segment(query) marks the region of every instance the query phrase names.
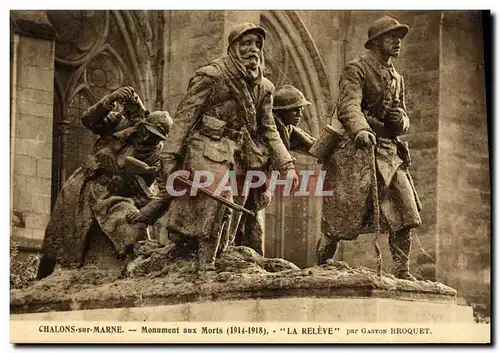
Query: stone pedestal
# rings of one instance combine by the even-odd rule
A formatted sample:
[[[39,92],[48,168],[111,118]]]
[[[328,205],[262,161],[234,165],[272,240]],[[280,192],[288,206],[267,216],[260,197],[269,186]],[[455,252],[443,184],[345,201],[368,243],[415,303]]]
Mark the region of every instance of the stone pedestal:
[[[344,297],[299,297],[268,299],[251,299],[208,302],[195,302],[172,305],[164,305],[105,309],[83,310],[10,315],[12,320],[69,321],[116,321],[120,322],[141,321],[152,322],[156,321],[167,322],[289,322],[386,323],[473,323],[472,307],[460,306],[452,301],[443,301],[425,297],[418,301],[393,298],[353,297],[348,295]]]
[[[438,282],[400,280],[387,273],[380,278],[375,271],[364,267],[351,268],[345,262],[334,262],[301,270],[294,264],[279,258],[266,258],[245,247],[231,247],[216,260],[215,271],[203,272],[198,271],[196,261],[171,257],[171,248],[158,246],[151,242],[144,242],[136,249],[139,256],[128,265],[126,274],[120,269],[86,266],[78,270],[57,270],[51,275],[27,288],[11,291],[11,319],[60,320],[174,321],[190,322],[211,321],[272,322],[284,321],[297,322],[352,322],[473,323],[472,308],[457,305],[457,294],[455,290]]]
[[[10,303],[12,340],[18,343],[29,342],[170,343],[348,343],[426,343],[489,342],[487,328],[474,325],[472,307],[457,305],[457,291],[438,282],[399,280],[388,274],[379,277],[375,271],[362,267],[351,268],[345,262],[334,262],[301,270],[294,264],[279,258],[265,258],[246,247],[231,247],[215,261],[215,271],[199,271],[193,259],[169,257],[171,247],[156,246],[151,242],[144,242],[137,250],[139,256],[128,265],[126,272],[85,267],[78,270],[57,270],[51,275],[27,288],[11,291]],[[409,327],[424,332],[418,338],[391,331]],[[71,327],[85,327],[87,334],[57,332],[71,329]],[[371,335],[368,328],[377,329],[380,334]],[[101,335],[105,330],[116,330],[114,334]],[[19,332],[32,333],[29,338]]]

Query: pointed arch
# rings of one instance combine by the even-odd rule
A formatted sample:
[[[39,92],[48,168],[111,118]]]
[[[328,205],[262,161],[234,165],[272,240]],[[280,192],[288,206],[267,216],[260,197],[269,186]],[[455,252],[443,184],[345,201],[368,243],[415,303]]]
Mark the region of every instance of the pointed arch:
[[[155,95],[153,71],[154,63],[154,56],[149,47],[147,40],[152,38],[146,38],[140,33],[152,33],[149,23],[142,21],[142,17],[132,15],[138,11],[120,10],[113,10],[112,13],[118,29],[126,49],[127,55],[130,62],[130,71],[133,75],[133,79],[136,86],[136,90],[143,99],[146,106],[151,106],[155,101]]]
[[[155,103],[157,91],[153,74],[156,70],[157,41],[155,28],[158,12],[127,10],[59,10],[48,12],[49,18],[60,35],[55,48],[56,63],[55,68],[56,85],[54,117],[54,147],[53,152],[55,176],[53,181],[56,186],[53,191],[55,195],[64,181],[74,169],[82,163],[88,153],[91,153],[94,135],[80,124],[79,115],[89,106],[105,95],[122,85],[131,85],[137,90],[147,107],[151,107]]]
[[[271,71],[281,71],[271,73],[271,80],[275,79],[274,83],[278,87],[287,83],[297,86],[313,104],[304,115],[304,126],[314,135],[319,135],[327,116],[333,111],[333,100],[325,68],[313,39],[301,19],[295,11],[262,11],[261,16],[261,24],[268,32],[270,40],[265,43],[272,48],[267,50],[266,63]]]

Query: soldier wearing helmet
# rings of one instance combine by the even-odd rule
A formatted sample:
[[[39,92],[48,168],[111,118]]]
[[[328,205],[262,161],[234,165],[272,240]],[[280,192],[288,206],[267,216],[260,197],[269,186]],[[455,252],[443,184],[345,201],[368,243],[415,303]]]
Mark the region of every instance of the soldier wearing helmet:
[[[316,139],[301,128],[297,127],[302,117],[303,109],[312,103],[306,100],[302,92],[293,86],[289,85],[284,85],[273,94],[273,114],[277,129],[284,144],[288,150],[301,153],[308,154],[311,147]],[[253,218],[245,217],[240,224],[235,240],[235,244],[247,246],[252,248],[263,256],[264,218],[261,211],[271,202],[272,196],[267,190],[261,196],[258,203],[251,199],[245,204],[246,208],[251,209],[257,213],[257,217]]]
[[[131,87],[124,87],[105,97],[85,112],[81,118],[83,124],[98,135],[93,152],[82,167],[77,169],[64,184],[58,196],[46,229],[42,249],[43,255],[41,259],[37,277],[42,278],[48,276],[53,270],[56,262],[65,268],[81,267],[86,261],[86,255],[89,250],[86,246],[90,239],[107,238],[106,244],[111,242],[115,257],[126,259],[132,255],[133,246],[138,240],[147,239],[148,235],[147,225],[143,222],[126,222],[138,218],[139,210],[149,203],[154,193],[150,188],[159,177],[161,144],[166,138],[173,121],[165,110],[149,113],[140,102],[140,98]],[[111,111],[116,100],[122,101],[124,108],[121,112]],[[136,161],[144,168],[132,170],[128,164],[130,160]]]
[[[307,153],[316,139],[301,128],[297,127],[302,117],[304,107],[312,104],[306,100],[302,92],[296,88],[290,85],[285,85],[275,92],[273,100],[273,114],[281,137],[285,145],[289,150],[303,153]]]
[[[337,158],[348,150],[352,153],[344,157],[352,164],[363,162],[354,149],[375,149],[376,165],[382,227],[389,233],[389,244],[394,264],[394,275],[400,279],[415,280],[409,270],[411,242],[411,230],[421,224],[420,212],[421,206],[408,169],[410,165],[409,150],[407,144],[398,138],[408,132],[410,121],[406,108],[404,79],[393,66],[393,59],[399,56],[403,39],[410,28],[387,15],[374,22],[368,31],[368,38],[364,46],[368,51],[347,64],[340,77],[337,116],[354,145],[351,150],[350,145],[331,158]],[[359,234],[349,223],[365,225],[369,233],[373,222],[373,207],[371,200],[367,195],[370,191],[370,176],[363,178],[359,170],[369,171],[364,167],[368,161],[364,161],[364,165],[352,169],[353,175],[346,174],[346,163],[335,179],[338,184],[332,192],[344,193],[332,198],[334,205],[329,214],[325,214],[326,221],[323,230],[324,237],[318,242],[317,262],[321,264],[334,255],[339,239],[355,239]],[[359,184],[352,188],[353,179],[359,177]],[[355,219],[351,220],[346,214],[352,214]]]
[[[287,173],[295,187],[298,183],[298,177],[294,168],[294,161],[280,138],[272,114],[272,96],[275,87],[263,74],[264,57],[263,52],[266,33],[264,29],[251,23],[238,24],[230,33],[228,39],[227,55],[215,60],[198,70],[190,80],[186,94],[178,107],[168,141],[163,151],[163,172],[167,181],[169,175],[177,169],[188,170],[192,173],[198,171],[210,171],[216,179],[212,185],[215,189],[221,178],[229,172],[237,172],[237,176],[245,177],[248,170],[267,170],[269,158],[276,162],[276,169]],[[188,201],[174,199],[171,203],[167,215],[166,225],[170,238],[181,248],[186,247],[186,243],[197,244],[200,269],[213,269],[216,256],[220,242],[223,219],[227,219],[228,209],[216,200],[199,194]],[[223,235],[225,244],[232,243],[241,215],[229,212],[230,234]],[[230,197],[240,205],[245,205],[246,197]]]

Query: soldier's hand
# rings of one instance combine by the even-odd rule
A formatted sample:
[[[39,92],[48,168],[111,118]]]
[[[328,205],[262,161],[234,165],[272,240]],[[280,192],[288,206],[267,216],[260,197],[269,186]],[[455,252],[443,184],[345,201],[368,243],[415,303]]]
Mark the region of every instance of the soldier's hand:
[[[292,186],[290,191],[293,193],[297,188],[298,188],[300,180],[299,181],[299,177],[295,169],[296,168],[290,169],[289,169],[284,172],[287,173],[287,177],[289,181],[291,178]]]
[[[255,208],[255,211],[259,211],[265,208],[271,203],[272,199],[272,194],[268,191],[270,190],[266,190],[260,195]]]
[[[140,212],[131,212],[126,215],[126,219],[129,224],[142,223],[146,223],[147,219],[145,215]]]
[[[393,108],[390,107],[386,109],[387,113],[386,113],[389,120],[395,121],[399,121],[406,117],[406,113],[405,110],[399,107]]]
[[[294,192],[297,188],[299,184],[299,178],[295,169],[295,165],[294,165],[293,161],[290,161],[281,167],[280,172],[280,176],[281,178],[286,177],[287,180],[292,182],[292,186],[290,192]]]
[[[293,173],[293,177],[292,192],[296,191],[299,186],[300,180],[300,179],[297,173],[294,168]]]
[[[375,135],[371,132],[370,131],[362,130],[355,136],[354,141],[355,146],[360,149],[369,149],[373,146],[376,145],[376,139]]]
[[[110,94],[108,95],[106,100],[110,103],[118,101],[126,101],[132,98],[134,94],[135,91],[133,87],[128,86],[126,87],[122,87],[116,90]]]
[[[397,127],[397,130],[398,134],[405,133],[406,133],[409,128],[409,120],[407,115],[405,111],[401,108],[388,108],[387,112],[388,116],[386,123],[387,124]]]

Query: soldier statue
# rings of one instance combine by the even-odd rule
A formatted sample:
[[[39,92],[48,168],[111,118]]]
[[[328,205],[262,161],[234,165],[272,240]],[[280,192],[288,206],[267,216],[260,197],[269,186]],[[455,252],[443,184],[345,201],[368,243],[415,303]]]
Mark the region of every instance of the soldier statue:
[[[273,114],[277,129],[284,144],[289,151],[297,152],[309,155],[309,150],[316,140],[316,138],[297,126],[300,122],[305,107],[311,104],[304,96],[302,92],[293,86],[289,85],[284,85],[275,92],[273,96]],[[257,203],[250,197],[244,207],[251,209],[256,213],[256,217],[252,217],[244,216],[237,234],[236,245],[244,245],[252,248],[260,254],[264,255],[263,243],[264,229],[263,210],[271,201],[272,195],[265,191],[259,199],[261,202]]]
[[[92,153],[84,164],[73,173],[64,184],[58,196],[46,230],[42,248],[42,256],[38,272],[38,279],[46,277],[52,273],[56,263],[65,268],[78,268],[85,263],[86,247],[90,237],[98,232],[111,241],[118,258],[127,259],[132,253],[132,247],[137,241],[149,238],[147,224],[142,222],[129,223],[126,219],[136,219],[140,208],[149,202],[154,193],[150,186],[159,179],[161,143],[165,141],[172,122],[167,111],[148,112],[144,107],[140,98],[132,87],[123,87],[106,96],[85,111],[81,117],[82,124],[98,135]],[[121,112],[114,111],[118,101],[124,106]]]
[[[187,93],[179,105],[174,118],[174,122],[162,155],[163,169],[165,179],[178,168],[192,172],[206,170],[212,172],[217,180],[229,172],[234,172],[239,176],[244,176],[249,170],[266,170],[268,162],[271,156],[277,170],[287,174],[289,181],[296,187],[298,183],[298,177],[295,171],[294,161],[280,138],[272,113],[272,97],[274,90],[272,83],[263,76],[263,52],[266,33],[264,29],[251,23],[243,23],[233,28],[228,37],[227,55],[220,58],[197,70],[189,82]],[[192,241],[196,241],[199,264],[202,270],[213,269],[216,256],[220,243],[231,244],[235,235],[222,236],[221,229],[237,230],[241,214],[233,211],[228,218],[228,208],[216,200],[199,193],[189,200],[173,199],[166,214],[166,225],[170,239],[180,246]],[[247,196],[225,195],[240,206],[245,204]],[[224,219],[231,223],[227,228],[221,225]],[[216,186],[217,182],[207,189]]]
[[[281,137],[286,147],[290,151],[298,152],[308,154],[311,147],[316,140],[316,138],[297,126],[302,118],[304,108],[311,104],[304,96],[302,92],[293,86],[289,85],[285,85],[277,90],[274,96],[274,101],[273,112],[277,127]]]
[[[421,224],[420,212],[421,206],[409,172],[410,160],[408,145],[398,138],[408,132],[410,121],[406,109],[404,80],[394,67],[392,60],[399,56],[403,39],[410,28],[387,15],[373,22],[368,32],[368,39],[365,44],[367,52],[348,63],[341,74],[339,85],[340,90],[337,107],[337,116],[356,149],[367,150],[374,148],[380,214],[382,225],[389,233],[389,244],[394,263],[394,274],[398,279],[415,280],[409,270],[411,242],[411,229],[417,227]],[[333,186],[337,196],[331,200],[333,214],[324,213],[323,236],[318,243],[317,261],[320,265],[334,256],[339,240],[348,238],[351,231],[347,221],[351,216],[363,220],[364,225],[373,224],[373,200],[366,196],[370,189],[370,178],[361,175],[353,169],[353,173],[344,175],[345,184],[349,185],[349,180],[364,180],[362,184],[343,189],[341,183]],[[338,172],[332,169],[332,174],[340,175],[346,171],[346,165],[338,162],[342,153],[351,151],[347,158],[351,161],[360,160],[355,149],[348,146],[332,156],[332,160],[342,166],[337,168]],[[365,210],[364,214],[349,215],[353,204],[352,197],[360,190],[365,190],[359,196],[357,202]],[[358,171],[363,170],[364,165],[360,164]],[[328,219],[333,216],[336,220]]]

